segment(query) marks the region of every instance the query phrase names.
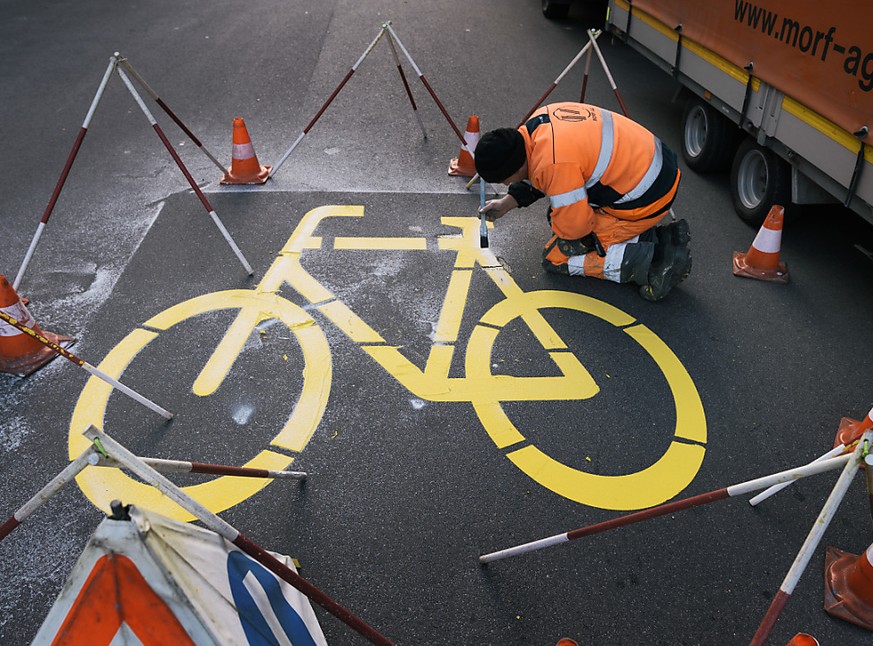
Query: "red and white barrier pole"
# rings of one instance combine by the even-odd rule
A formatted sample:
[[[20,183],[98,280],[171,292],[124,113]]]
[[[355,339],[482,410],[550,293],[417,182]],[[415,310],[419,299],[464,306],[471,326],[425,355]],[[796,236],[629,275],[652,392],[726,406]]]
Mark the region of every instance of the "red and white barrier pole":
[[[592,53],[590,49],[589,49],[586,60],[580,97],[580,102],[584,103],[589,76]]]
[[[525,115],[515,128],[520,128],[543,103],[548,96],[553,92],[561,81],[575,66],[578,62],[591,48],[591,41],[589,40],[551,84],[544,93]],[[468,190],[478,178],[478,173],[465,185]],[[601,34],[600,30],[593,30],[595,40]]]
[[[389,22],[384,25],[391,37],[403,53],[413,68],[419,79],[423,84],[433,99],[447,121],[461,142],[462,148],[472,155],[474,151],[470,151],[466,144],[465,136],[459,129],[452,119],[423,74],[405,47],[399,39]]]
[[[151,87],[139,74],[132,66],[127,59],[122,57],[118,61],[137,82],[152,98],[189,138],[224,174],[226,169],[212,154],[193,133],[163,101]]]
[[[427,139],[427,133],[420,116],[413,96],[405,74],[402,68],[400,60],[395,47],[393,39],[389,37],[387,41],[389,45],[404,87],[411,104],[413,112],[422,132],[424,138]],[[383,28],[386,28],[390,21],[383,24]]]
[[[85,468],[89,466],[91,457],[97,453],[95,448],[92,444],[82,452],[75,460],[71,462],[33,497],[21,507],[0,526],[0,541],[4,538],[13,530],[20,525],[37,509],[45,503],[48,499],[76,477]]]
[[[301,577],[253,541],[189,496],[175,485],[102,431],[91,425],[83,434],[90,440],[99,440],[109,455],[140,478],[154,487],[195,516],[208,528],[223,537],[324,608],[374,644],[393,646],[391,641],[342,606],[311,583]]]
[[[752,640],[749,646],[764,646],[775,624],[811,559],[814,552],[838,508],[863,460],[869,447],[869,442],[873,437],[873,430],[865,432],[846,464],[832,491],[789,570]]]
[[[272,470],[186,461],[140,457],[140,460],[157,471],[165,473],[182,473],[261,478],[306,480],[308,474],[304,472]],[[120,468],[121,464],[117,461],[100,455],[95,466]]]
[[[250,276],[254,273],[252,268],[208,201],[203,193],[174,149],[126,74],[121,68],[116,67],[116,71],[135,100],[162,142],[209,214],[224,238],[246,271]],[[117,52],[116,57],[121,56]]]
[[[73,146],[47,206],[38,225],[37,230],[32,240],[23,262],[13,282],[13,288],[17,291],[34,252],[56,204],[88,129],[91,121],[104,92],[112,73],[116,68],[117,60],[112,57],[90,106]]]
[[[606,75],[610,85],[621,107],[624,116],[630,117],[629,113],[622,99],[612,75],[600,49],[596,42],[596,37],[594,34],[594,30],[589,30],[588,33],[590,42],[597,56]]]
[[[47,338],[43,335],[0,310],[0,319],[28,335],[93,375],[97,377],[168,420],[173,418],[173,414],[133,390],[119,381],[107,375],[84,360]]]
[[[274,164],[268,176],[272,177],[284,163],[315,124],[339,93],[355,72],[358,67],[366,58],[385,33],[385,26],[383,25],[378,34],[368,46],[364,52],[350,69],[342,80],[309,123],[298,136],[289,149],[283,155],[278,162]]]
[[[742,495],[777,484],[790,481],[836,469],[842,467],[851,461],[852,454],[835,457],[821,462],[787,470],[713,491],[630,514],[607,521],[574,530],[496,552],[479,556],[479,562],[482,564],[548,547],[675,512]]]
[[[750,505],[755,506],[766,499],[777,493],[783,489],[791,485],[793,481],[778,484],[771,487],[749,500]],[[844,454],[849,448],[844,445],[839,445],[830,451],[817,458],[812,463],[820,462]]]

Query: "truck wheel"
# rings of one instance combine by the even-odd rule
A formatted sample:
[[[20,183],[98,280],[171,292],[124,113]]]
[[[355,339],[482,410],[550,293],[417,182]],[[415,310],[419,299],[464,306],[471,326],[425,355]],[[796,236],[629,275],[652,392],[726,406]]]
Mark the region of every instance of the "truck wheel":
[[[694,96],[686,103],[682,118],[683,133],[682,150],[684,160],[691,169],[701,173],[725,171],[729,168],[737,146],[740,131],[735,124],[718,112],[712,105]]]
[[[570,8],[570,1],[568,0],[561,1],[549,0],[542,0],[542,12],[545,17],[551,19],[563,19],[568,16]]]
[[[735,209],[739,217],[748,224],[757,227],[762,225],[771,207],[776,204],[784,206],[787,212],[790,199],[790,166],[773,152],[756,144],[752,139],[746,138],[740,145],[733,162],[731,173],[731,191]]]

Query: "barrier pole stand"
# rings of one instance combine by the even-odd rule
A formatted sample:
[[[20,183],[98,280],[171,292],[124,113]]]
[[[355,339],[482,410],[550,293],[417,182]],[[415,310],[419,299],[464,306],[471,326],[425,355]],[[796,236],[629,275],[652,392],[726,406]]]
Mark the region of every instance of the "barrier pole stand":
[[[749,500],[750,505],[755,506],[764,500],[774,495],[783,489],[791,485],[792,481],[778,484],[771,487]],[[841,444],[830,451],[815,459],[813,463],[829,459],[840,455],[844,453],[848,450],[847,446]]]
[[[750,642],[750,646],[764,646],[778,618],[788,601],[837,510],[862,462],[866,458],[864,441],[873,438],[873,429],[865,432],[839,477],[821,511],[781,585],[757,631]]]
[[[173,414],[115,379],[107,375],[82,359],[6,313],[0,310],[0,319],[18,329],[93,375],[101,379],[130,397],[168,420],[173,419]]]
[[[373,643],[386,646],[393,646],[392,642],[308,581],[282,563],[268,552],[231,525],[210,511],[101,430],[90,425],[82,434],[90,440],[98,439],[108,454],[141,479],[155,487],[162,493],[200,520],[206,527],[238,547],[278,576]]]
[[[52,496],[72,480],[90,464],[90,459],[96,452],[95,446],[91,445],[82,452],[75,460],[71,462],[33,497],[22,506],[0,526],[0,542],[11,532],[20,525]]]
[[[127,71],[133,78],[152,98],[189,138],[224,174],[228,171],[212,154],[193,133],[163,101],[151,87],[132,66],[127,59],[122,57],[118,61]]]
[[[688,498],[665,504],[571,531],[478,557],[481,564],[537,550],[646,520],[725,499],[745,494],[777,484],[787,482],[843,467],[852,460],[852,453],[816,463],[805,465]]]
[[[46,225],[52,213],[78,153],[97,107],[104,93],[109,80],[117,64],[117,60],[112,57],[90,106],[83,123],[78,133],[70,153],[46,208],[42,216],[24,259],[13,282],[13,288],[17,291]]]
[[[473,156],[473,151],[470,151],[466,144],[464,136],[452,119],[423,74],[416,64],[407,50],[397,36],[390,23],[386,23],[385,27],[388,32],[390,37],[394,40],[413,68],[419,79],[423,84],[433,99],[447,121],[461,142],[462,148]]]
[[[590,39],[557,77],[545,92],[523,117],[516,127],[520,128],[541,105],[557,86],[561,81],[573,68],[582,57],[588,52],[590,62],[590,56],[591,42]],[[478,173],[466,184],[466,189],[469,189],[478,178]],[[598,38],[601,34],[600,30],[594,30],[594,39]],[[584,95],[584,85],[583,87],[583,97]]]
[[[146,106],[142,98],[136,90],[128,77],[121,68],[117,66],[116,71],[150,123],[167,150],[182,172],[189,184],[204,206],[224,238],[250,277],[254,273],[252,268],[208,201],[156,121]]]
[[[309,474],[304,472],[282,471],[195,462],[143,457],[139,456],[140,460],[157,471],[167,473],[206,474],[210,475],[283,479],[290,479],[305,480]],[[121,464],[117,461],[100,455],[99,460],[95,466],[120,468]]]
[[[610,85],[618,101],[623,113],[626,117],[630,118],[629,113],[624,103],[611,73],[603,55],[599,47],[596,42],[596,38],[594,34],[594,30],[589,30],[588,33],[590,42],[597,56],[606,75]]]
[[[551,85],[535,104],[531,108],[522,119],[517,127],[521,127],[541,105],[562,80],[573,68],[592,46],[592,42],[601,35],[600,30],[588,30],[589,41],[577,54],[556,78]]]
[[[289,149],[283,155],[278,162],[274,164],[268,176],[269,179],[275,174],[284,163],[315,124],[339,93],[355,72],[358,67],[367,57],[385,33],[385,26],[383,25],[377,35],[341,81],[308,124],[298,136]]]
[[[424,139],[427,139],[427,133],[420,116],[413,96],[405,74],[402,68],[400,60],[395,47],[393,39],[389,37],[387,41],[389,45],[404,87],[411,104],[413,112],[422,132]],[[390,25],[390,20],[383,24],[383,29]]]
[[[589,49],[586,60],[583,78],[583,82],[580,97],[580,102],[584,104],[585,100],[586,90],[588,82],[592,55],[591,49]]]

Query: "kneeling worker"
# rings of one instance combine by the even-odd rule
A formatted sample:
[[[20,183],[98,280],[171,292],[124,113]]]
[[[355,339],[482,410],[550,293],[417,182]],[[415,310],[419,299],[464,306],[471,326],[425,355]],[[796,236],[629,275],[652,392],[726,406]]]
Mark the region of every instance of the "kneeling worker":
[[[639,285],[642,298],[657,302],[691,273],[691,258],[688,246],[690,231],[684,219],[655,228],[666,217],[675,198],[680,178],[675,153],[645,128],[623,116],[591,105],[570,102],[550,104],[540,109],[519,129],[502,128],[484,134],[475,149],[475,168],[484,181],[510,185],[506,196],[486,202],[482,210],[491,222],[518,206],[525,207],[547,195],[550,203],[548,215],[553,235],[544,248],[543,265],[547,270],[570,275],[589,276],[621,283],[634,282]]]

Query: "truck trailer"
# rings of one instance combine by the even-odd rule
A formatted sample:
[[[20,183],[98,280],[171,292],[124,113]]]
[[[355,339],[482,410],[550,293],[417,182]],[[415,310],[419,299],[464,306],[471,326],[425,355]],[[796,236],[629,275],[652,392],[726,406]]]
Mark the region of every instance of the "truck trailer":
[[[828,3],[798,2],[790,0],[610,0],[607,29],[676,79],[687,96],[682,118],[682,153],[687,166],[701,174],[729,170],[734,209],[744,221],[757,226],[763,222],[772,205],[841,203],[873,224],[873,45],[873,33],[868,29],[873,15],[871,0],[834,0]]]

